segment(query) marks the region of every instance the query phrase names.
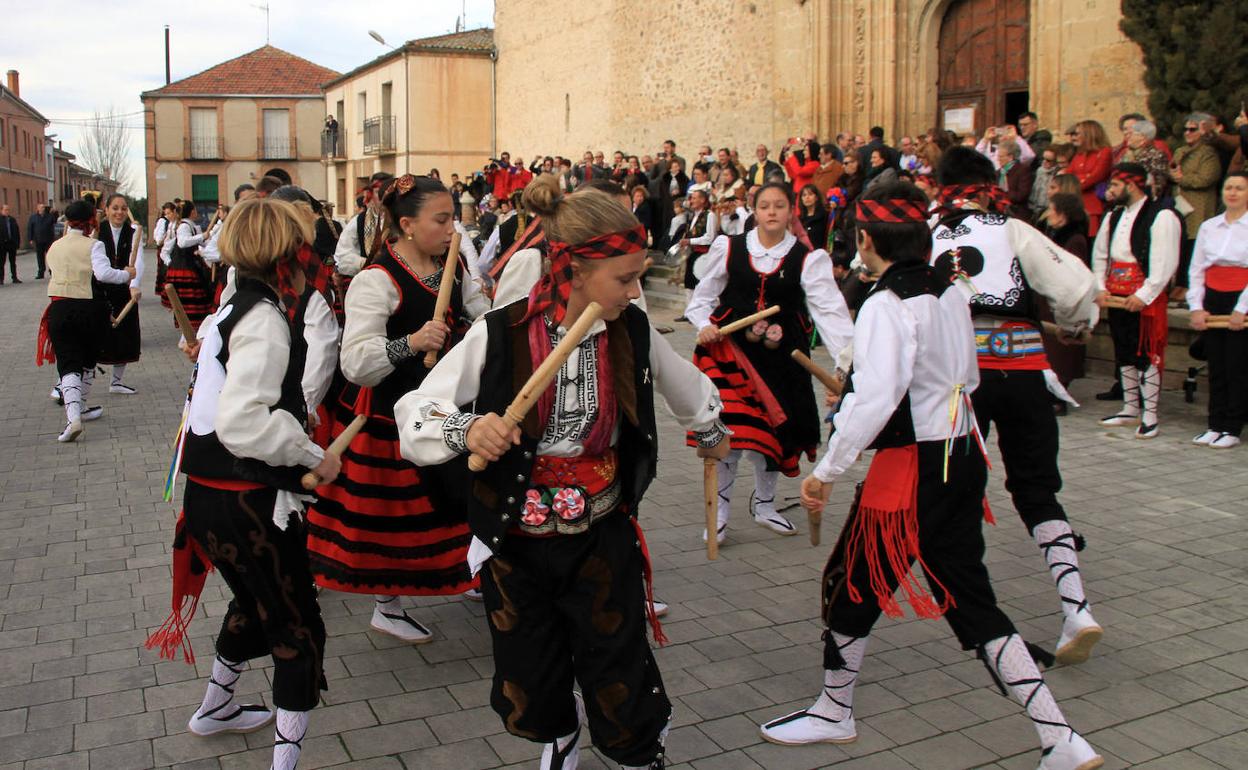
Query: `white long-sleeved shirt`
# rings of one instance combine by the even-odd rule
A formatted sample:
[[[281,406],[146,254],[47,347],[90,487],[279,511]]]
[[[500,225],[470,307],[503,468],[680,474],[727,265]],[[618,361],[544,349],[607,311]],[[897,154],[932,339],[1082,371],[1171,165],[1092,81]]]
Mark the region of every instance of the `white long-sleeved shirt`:
[[[1133,295],[1146,305],[1150,304],[1165,291],[1178,266],[1182,224],[1172,210],[1164,209],[1159,211],[1150,229],[1151,239],[1148,273],[1143,284]],[[1109,244],[1110,226],[1110,216],[1105,218],[1094,242],[1093,249],[1093,271],[1098,289],[1104,291],[1110,262],[1139,262],[1132,253],[1130,239],[1132,227],[1147,198],[1142,198],[1126,207],[1114,230],[1112,251]]]
[[[825,250],[817,249],[808,253],[802,265],[801,285],[806,297],[807,308],[818,331],[833,358],[851,341],[854,333],[849,311],[833,275],[831,259]],[[721,236],[715,240],[710,250],[702,259],[709,260],[709,269],[700,280],[686,309],[686,317],[699,331],[712,323],[710,317],[729,281],[727,261],[729,250],[729,237]],[[746,235],[746,246],[752,268],[761,273],[774,273],[796,242],[796,237],[788,231],[780,243],[770,248],[762,247],[756,228]]]
[[[358,216],[353,216],[347,220],[340,235],[335,249],[334,258],[337,272],[345,276],[356,276],[364,266],[365,260],[361,255],[359,247]]]
[[[345,377],[353,383],[367,387],[377,386],[395,369],[387,350],[386,323],[399,307],[400,299],[399,292],[385,271],[378,269],[363,270],[352,280],[344,301],[345,319],[340,357],[341,368]],[[474,280],[461,281],[461,294],[466,314],[474,319],[489,310],[490,304]]]
[[[460,221],[454,221],[454,227],[461,237],[459,250],[464,259],[473,280],[480,284],[482,280],[478,264],[480,257],[473,241],[467,230]]]
[[[180,248],[186,249],[201,245],[204,241],[206,236],[203,232],[200,232],[198,227],[189,221],[185,220],[178,223],[176,231],[176,245]]]
[[[876,291],[862,304],[854,330],[852,391],[845,396],[834,419],[835,430],[826,453],[812,472],[823,482],[832,482],[849,469],[864,449],[877,437],[908,391],[916,441],[939,441],[968,434],[974,418],[967,398],[957,397],[958,386],[967,396],[978,386],[979,376],[970,311],[961,292],[951,288],[939,298],[925,294],[904,301],[891,291]],[[951,401],[955,401],[962,417],[954,423],[950,415]]]
[[[499,219],[483,246],[478,259],[477,270],[477,275],[488,275],[498,257],[501,257],[501,229],[503,224],[516,216],[516,211],[510,211]],[[518,229],[516,236],[518,238],[521,234]]]
[[[730,236],[743,234],[746,230],[745,227],[750,214],[748,210],[742,206],[738,206],[734,211],[732,216],[721,217],[719,223],[722,234]]]
[[[694,237],[688,237],[690,246],[705,246],[709,247],[715,240],[719,233],[718,224],[718,217],[712,210],[699,213],[690,212],[689,217],[689,227],[692,228],[694,223],[699,216],[705,216],[706,224],[705,232],[702,236]]]
[[[98,240],[93,240],[91,250],[92,271],[95,278],[102,283],[115,284],[129,284],[134,288],[137,284],[131,281],[129,273],[123,269],[113,268],[107,254],[106,246]]]
[[[218,221],[209,231],[199,253],[206,263],[212,263],[219,262],[221,257],[218,245],[219,238],[224,225],[224,221]]]
[[[141,288],[141,280],[143,275],[144,263],[143,250],[140,245],[135,260],[136,275],[129,283],[129,288],[136,289]],[[104,262],[105,266],[111,267],[108,260],[106,247],[98,240],[92,245],[92,256],[93,272],[97,270],[97,249]],[[121,228],[114,227],[109,224],[114,245],[117,244],[121,233]],[[142,232],[136,225],[132,238],[138,243],[142,243]],[[108,283],[120,283],[123,281],[106,281],[100,278],[97,271],[96,279]],[[125,261],[130,262],[127,254]]]
[[[218,438],[226,450],[237,457],[255,459],[274,466],[300,466],[312,468],[319,464],[325,452],[308,437],[304,427],[287,411],[272,408],[278,403],[290,352],[290,326],[276,305],[261,301],[236,323],[230,338],[230,357],[217,405],[214,426]],[[214,354],[206,344],[200,353],[201,357]]]
[[[1212,266],[1228,266],[1248,268],[1248,215],[1242,215],[1233,222],[1228,221],[1224,213],[1203,222],[1199,229],[1191,261],[1187,299],[1190,311],[1202,310],[1206,288],[1205,273]],[[1248,288],[1244,289],[1234,307],[1235,312],[1248,313]]]
[[[169,223],[166,218],[159,218],[153,232],[153,238],[158,245],[163,246],[163,240],[167,234]]]
[[[316,419],[314,414],[328,390],[338,359],[340,327],[334,314],[328,303],[320,292],[312,292],[309,296],[307,309],[304,314],[304,328],[303,335],[307,346],[304,371],[301,381],[302,388],[310,419]],[[219,305],[224,308],[237,290],[236,269],[232,265],[228,268],[226,284],[223,288]]]

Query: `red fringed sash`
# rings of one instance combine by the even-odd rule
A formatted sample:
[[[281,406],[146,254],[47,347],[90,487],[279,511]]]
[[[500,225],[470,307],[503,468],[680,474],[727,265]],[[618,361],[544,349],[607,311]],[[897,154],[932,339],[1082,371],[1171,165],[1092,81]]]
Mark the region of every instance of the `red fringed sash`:
[[[653,593],[653,579],[651,561],[645,537],[641,527],[637,519],[630,517],[638,539],[638,544],[642,552],[643,560],[643,571],[646,589],[646,601],[645,605],[647,617],[652,629],[653,638],[656,645],[665,646],[670,641],[663,632],[661,623],[655,611]]]
[[[36,348],[36,365],[41,366],[45,363],[56,363],[56,357],[51,341],[48,324],[48,314],[51,306],[50,302],[42,315],[38,326]]]
[[[172,592],[171,613],[162,625],[148,637],[145,643],[147,650],[159,646],[161,658],[175,660],[180,648],[185,662],[194,665],[195,657],[187,633],[187,628],[194,617],[208,573],[213,569],[210,561],[200,545],[187,530],[184,511],[179,513],[176,525],[173,549]]]
[[[860,553],[866,558],[870,585],[883,612],[890,617],[902,617],[902,610],[889,585],[890,576],[895,579],[919,618],[939,618],[955,601],[929,570],[920,553],[917,514],[918,445],[903,447],[877,450],[864,482],[857,510],[851,518],[846,546],[846,574],[852,576]],[[943,599],[938,603],[911,572],[912,560],[939,586]],[[851,580],[846,581],[849,598],[856,603],[862,603],[861,593]]]
[[[1137,354],[1147,357],[1160,371],[1164,371],[1164,358],[1168,335],[1167,301],[1168,295],[1163,291],[1148,305],[1140,311],[1140,333]],[[1143,285],[1145,278],[1144,274],[1138,263],[1112,261],[1106,281],[1106,288],[1113,296],[1130,296]]]

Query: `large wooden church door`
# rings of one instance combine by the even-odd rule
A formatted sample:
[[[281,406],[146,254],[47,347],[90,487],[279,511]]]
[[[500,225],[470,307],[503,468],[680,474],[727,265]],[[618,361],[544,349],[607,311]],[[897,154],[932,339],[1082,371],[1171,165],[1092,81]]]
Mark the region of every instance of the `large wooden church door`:
[[[972,132],[982,133],[986,127],[1015,122],[1019,114],[1028,109],[1029,53],[1029,0],[955,0],[944,13],[939,36],[938,109],[937,124],[960,134]]]

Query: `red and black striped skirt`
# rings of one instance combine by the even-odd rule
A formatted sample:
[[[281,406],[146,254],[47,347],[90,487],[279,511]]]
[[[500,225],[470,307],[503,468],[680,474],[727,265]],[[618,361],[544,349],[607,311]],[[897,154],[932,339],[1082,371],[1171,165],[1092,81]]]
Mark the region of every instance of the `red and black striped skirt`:
[[[397,429],[392,419],[373,415],[342,456],[342,471],[336,481],[317,490],[319,497],[308,513],[308,551],[313,575],[320,586],[344,592],[396,595],[454,595],[477,585],[467,569],[467,551],[471,537],[464,508],[443,503],[434,482],[425,477],[426,473],[400,456]],[[336,408],[334,435],[352,415]]]
[[[193,327],[197,330],[200,324],[212,311],[213,297],[210,286],[203,275],[196,269],[170,266],[166,272],[166,284],[173,285],[180,301]],[[168,309],[172,308],[167,297],[162,290],[161,299],[162,305]]]

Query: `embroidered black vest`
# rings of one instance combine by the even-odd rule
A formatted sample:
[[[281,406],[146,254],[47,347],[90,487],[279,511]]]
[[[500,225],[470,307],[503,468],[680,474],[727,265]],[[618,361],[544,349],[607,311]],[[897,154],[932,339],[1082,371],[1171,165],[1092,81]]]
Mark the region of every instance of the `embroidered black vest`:
[[[1027,281],[1020,264],[1010,245],[1007,215],[976,210],[960,210],[941,219],[933,229],[931,264],[947,281],[954,282],[960,274],[970,281],[975,291],[969,302],[973,317],[986,316],[1038,322],[1038,310],[1034,291]]]
[[[300,466],[272,466],[255,459],[236,457],[223,446],[214,431],[205,435],[196,434],[188,425],[184,446],[181,470],[187,474],[211,479],[247,481],[286,490],[302,492],[301,478],[308,469]],[[283,378],[278,403],[271,409],[288,411],[300,424],[307,424],[307,410],[302,387],[307,348],[303,330],[305,302],[301,302],[300,308],[290,326],[290,355]],[[230,337],[238,322],[257,304],[267,302],[277,307],[284,319],[288,318],[272,288],[262,282],[247,278],[239,278],[237,290],[225,307],[233,308],[215,327],[222,340],[222,347],[216,358],[223,370],[227,370],[230,356]]]
[[[170,236],[174,240],[171,250],[169,268],[190,269],[203,273],[202,261],[195,252],[198,247],[194,246],[187,248],[180,247],[177,242],[177,229],[182,224],[181,220]],[[192,235],[197,234],[197,229],[195,225],[187,221],[188,226],[191,231]],[[207,275],[202,277],[207,281]]]
[[[1151,247],[1151,228],[1160,212],[1167,209],[1148,196],[1137,214],[1132,226],[1129,238],[1131,252],[1145,275],[1149,273],[1149,263]],[[1120,206],[1115,208],[1110,215],[1108,223],[1108,251],[1112,254],[1113,241],[1117,226],[1125,212],[1125,207]]]
[[[783,327],[786,353],[796,348],[805,353],[809,351],[812,322],[806,308],[806,298],[801,282],[804,262],[810,251],[798,240],[772,273],[761,273],[753,267],[747,246],[747,234],[730,237],[727,259],[728,282],[720,297],[720,302],[711,315],[712,322],[721,326],[728,322],[750,315],[773,305],[780,305],[781,311],[768,319],[768,324],[779,324]]]
[[[620,413],[618,441],[616,445],[622,509],[636,516],[636,508],[657,473],[657,437],[650,353],[650,328],[646,314],[631,304],[618,320],[607,323],[608,350]],[[475,536],[497,553],[509,529],[518,522],[532,473],[538,442],[545,426],[540,426],[535,407],[522,424],[521,446],[514,447],[498,461],[471,478],[468,511],[469,526]],[[487,313],[484,320],[488,331],[487,353],[479,393],[473,412],[502,414],[533,371],[529,353],[527,323],[520,323],[527,309],[527,298]]]
[[[937,298],[952,287],[947,278],[923,262],[905,262],[891,265],[875,284],[871,292],[891,291],[903,301],[926,294]],[[884,426],[867,448],[873,450],[908,446],[917,442],[910,405],[909,393],[907,392]],[[852,369],[841,400],[853,390]]]
[[[442,270],[421,280],[387,247],[383,247],[374,263],[365,269],[384,270],[399,292],[399,306],[386,322],[386,338],[391,340],[408,335],[418,330],[433,317]],[[390,421],[394,419],[394,404],[406,393],[417,388],[430,370],[424,364],[424,353],[420,352],[395,364],[395,370],[373,389],[372,414]],[[459,340],[467,330],[468,322],[465,317],[462,296],[462,285],[464,278],[464,266],[462,260],[457,259],[454,264],[455,281],[461,285],[452,290],[450,309],[452,333],[447,348]]]

